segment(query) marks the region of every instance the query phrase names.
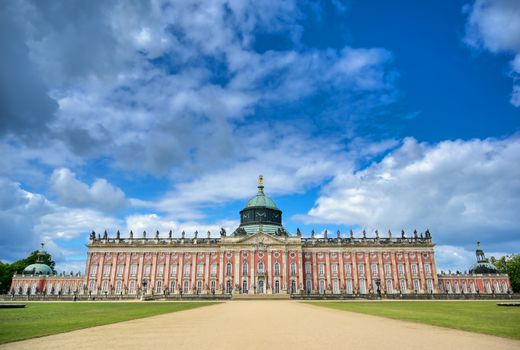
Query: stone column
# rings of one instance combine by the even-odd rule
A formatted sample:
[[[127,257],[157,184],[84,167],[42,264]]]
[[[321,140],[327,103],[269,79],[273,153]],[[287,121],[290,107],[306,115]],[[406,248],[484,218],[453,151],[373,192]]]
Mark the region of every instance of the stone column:
[[[268,251],[267,254],[267,263],[266,270],[268,278],[269,288],[268,290],[267,287],[267,283],[263,282],[265,283],[265,290],[266,294],[272,294],[274,286],[273,276],[272,271],[272,257],[273,251]]]
[[[315,251],[313,251],[312,254],[312,268],[313,288],[313,292],[315,292],[319,290],[318,279],[318,266],[317,255]]]
[[[255,278],[255,253],[256,253],[252,248],[250,251],[250,275],[249,286],[250,286],[249,290],[249,294],[254,294],[255,290],[256,283]]]
[[[285,290],[286,294],[288,293],[288,289],[287,282],[288,281],[287,277],[288,273],[287,264],[287,256],[288,252],[285,248],[283,251],[282,258],[282,269],[283,273],[282,278],[282,287],[281,285],[282,290]]]
[[[343,255],[344,253],[345,252],[341,251],[337,254],[339,254],[338,259],[338,265],[339,263],[338,269],[340,284],[339,289],[340,287],[340,293],[343,289],[346,293],[345,273],[344,268],[344,262]]]
[[[222,250],[220,253],[219,262],[219,266],[218,270],[219,276],[219,280],[216,287],[221,295],[222,293],[223,288],[225,288],[224,273],[224,268],[225,268],[224,264],[224,260],[225,250]],[[222,284],[222,286],[219,285]]]
[[[180,290],[183,290],[184,270],[184,252],[179,252],[178,255],[178,259],[177,280],[177,290],[180,295]]]

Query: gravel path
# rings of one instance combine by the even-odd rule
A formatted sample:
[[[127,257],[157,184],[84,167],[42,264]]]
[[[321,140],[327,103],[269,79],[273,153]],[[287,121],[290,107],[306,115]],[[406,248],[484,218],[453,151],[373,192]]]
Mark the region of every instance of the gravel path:
[[[227,349],[388,349],[472,349],[520,349],[520,341],[400,321],[336,310],[290,301],[232,301],[216,305],[141,319],[85,329],[61,334],[2,345],[1,349],[137,349]]]

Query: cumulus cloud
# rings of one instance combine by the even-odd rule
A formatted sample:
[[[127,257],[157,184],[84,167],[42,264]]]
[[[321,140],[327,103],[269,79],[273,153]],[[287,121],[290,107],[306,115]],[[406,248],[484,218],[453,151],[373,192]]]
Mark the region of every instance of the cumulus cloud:
[[[75,174],[69,169],[65,168],[55,169],[51,177],[51,190],[58,198],[58,202],[64,205],[76,207],[90,207],[99,209],[103,211],[113,211],[124,208],[127,202],[123,191],[119,188],[111,184],[105,179],[96,179],[91,186],[89,186],[77,179]]]
[[[24,60],[18,60],[13,75],[30,69],[30,76],[41,81],[40,88],[54,107],[48,112],[39,105],[37,109],[43,118],[32,112],[27,114],[28,118],[38,118],[39,125],[31,124],[38,133],[65,144],[72,153],[86,159],[109,156],[121,169],[134,171],[138,169],[157,175],[164,175],[175,169],[182,169],[179,173],[189,174],[219,167],[234,159],[240,151],[234,140],[239,137],[243,119],[252,117],[258,109],[312,97],[319,93],[321,99],[331,94],[342,97],[341,106],[348,105],[349,94],[387,94],[392,88],[393,75],[388,73],[392,55],[384,49],[347,47],[321,50],[302,47],[298,40],[302,28],[298,22],[302,16],[297,2],[252,2],[244,0],[230,3],[223,1],[191,1],[168,3],[153,1],[149,3],[114,1],[73,2],[52,6],[36,1],[24,1],[8,6],[5,12],[9,18],[16,18],[16,23],[6,22],[5,33],[15,32],[20,34],[8,41],[25,49]],[[294,44],[292,49],[259,52],[253,47],[258,33],[276,33],[289,38]],[[31,130],[15,119],[10,118],[12,133]],[[0,84],[6,84],[6,91],[17,93],[22,102],[24,89],[7,89],[7,80],[2,79]]]
[[[402,145],[379,161],[359,171],[349,171],[337,174],[331,182],[324,187],[315,205],[302,219],[311,222],[357,225],[371,229],[391,228],[394,232],[403,228],[409,233],[415,228],[423,230],[429,227],[436,242],[445,245],[469,246],[479,239],[491,249],[511,252],[520,248],[520,242],[516,233],[519,224],[517,210],[520,204],[520,168],[514,166],[520,162],[520,137],[514,136],[509,138],[462,141],[444,141],[437,144],[420,143],[412,138],[405,139]]]
[[[513,0],[477,0],[472,6],[468,6],[464,9],[469,13],[465,39],[466,43],[472,47],[480,49],[486,49],[495,54],[503,53],[510,54],[514,56],[510,64],[512,77],[514,82],[513,91],[511,97],[511,102],[515,107],[520,107],[520,2]]]

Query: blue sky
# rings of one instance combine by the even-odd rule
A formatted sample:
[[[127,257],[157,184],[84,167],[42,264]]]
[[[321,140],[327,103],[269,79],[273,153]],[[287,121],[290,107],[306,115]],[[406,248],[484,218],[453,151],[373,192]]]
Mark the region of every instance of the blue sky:
[[[62,270],[83,270],[88,231],[155,232],[218,232],[220,226],[232,231],[238,224],[238,211],[255,192],[257,175],[264,174],[266,191],[284,212],[284,224],[289,230],[354,232],[423,231],[429,228],[437,245],[437,263],[441,269],[467,269],[472,262],[475,243],[479,239],[489,255],[519,253],[520,161],[520,2],[512,0],[476,1],[228,1],[219,0],[170,2],[80,1],[55,2],[9,1],[0,4],[0,187],[1,259],[8,262],[23,257],[43,240]]]

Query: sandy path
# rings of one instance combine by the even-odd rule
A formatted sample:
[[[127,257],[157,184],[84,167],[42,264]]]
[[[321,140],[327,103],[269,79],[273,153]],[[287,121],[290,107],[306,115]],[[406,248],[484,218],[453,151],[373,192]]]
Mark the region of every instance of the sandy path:
[[[1,349],[158,349],[170,348],[175,349],[297,349],[421,349],[520,349],[520,341],[513,340],[430,326],[341,311],[290,301],[234,301],[207,307],[81,330],[4,345]]]

